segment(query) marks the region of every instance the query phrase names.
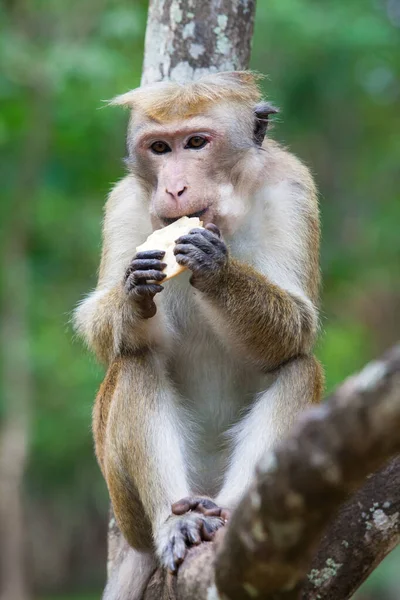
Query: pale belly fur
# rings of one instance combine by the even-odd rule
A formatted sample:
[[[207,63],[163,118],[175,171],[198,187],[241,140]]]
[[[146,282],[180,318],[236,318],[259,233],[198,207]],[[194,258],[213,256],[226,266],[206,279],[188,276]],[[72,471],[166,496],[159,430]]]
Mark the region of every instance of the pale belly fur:
[[[169,353],[168,371],[177,392],[177,401],[186,413],[185,418],[190,424],[186,432],[185,451],[192,491],[204,495],[215,496],[221,486],[232,446],[232,441],[229,431],[249,409],[259,394],[269,387],[274,376],[265,375],[253,368],[222,343],[205,318],[197,302],[194,301],[194,291],[188,282],[188,278],[183,275],[175,281],[167,282],[176,284],[168,289],[166,283],[163,301],[168,317],[173,323],[175,338]],[[175,316],[183,314],[187,317],[185,322]]]

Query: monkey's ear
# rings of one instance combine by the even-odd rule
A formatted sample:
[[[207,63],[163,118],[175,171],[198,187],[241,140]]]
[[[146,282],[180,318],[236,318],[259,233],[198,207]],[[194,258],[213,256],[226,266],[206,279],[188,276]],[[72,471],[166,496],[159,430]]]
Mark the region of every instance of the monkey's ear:
[[[270,104],[266,102],[261,102],[255,106],[254,111],[255,119],[253,137],[254,141],[256,145],[261,146],[263,142],[268,126],[269,120],[269,115],[278,113],[279,109]]]

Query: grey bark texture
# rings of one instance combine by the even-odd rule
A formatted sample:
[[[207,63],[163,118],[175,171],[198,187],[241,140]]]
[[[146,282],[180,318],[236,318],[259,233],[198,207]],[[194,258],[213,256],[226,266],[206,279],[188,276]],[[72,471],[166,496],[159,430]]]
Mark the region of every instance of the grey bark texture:
[[[307,577],[302,587],[301,599],[314,600],[334,600],[350,598],[364,580],[393,548],[400,543],[400,456],[397,456],[386,466],[372,476],[368,477],[364,486],[348,501],[342,506],[338,515],[329,526],[320,542]]]
[[[142,80],[142,85],[168,79],[180,82],[195,79],[208,72],[239,70],[246,69],[249,64],[256,0],[150,0],[145,43],[145,51]]]
[[[175,579],[160,570],[155,573],[147,589],[145,600],[242,600],[258,598],[265,600],[347,600],[385,556],[398,544],[400,535],[400,456],[385,466],[387,459],[400,451],[400,345],[378,361],[370,364],[359,374],[349,379],[322,405],[303,414],[288,439],[283,442],[260,463],[253,485],[233,514],[229,523],[212,542],[190,550]],[[378,472],[370,475],[379,466]]]
[[[395,459],[385,468],[386,461],[400,451],[400,349],[396,348],[355,377],[349,379],[321,406],[307,412],[299,420],[290,437],[262,461],[252,487],[243,499],[228,525],[217,533],[215,540],[190,550],[176,577],[159,570],[154,573],[145,594],[145,600],[243,600],[254,598],[277,600],[339,600],[346,600],[389,551],[399,542],[399,508],[400,458]],[[208,72],[247,69],[249,61],[256,0],[150,0],[142,84],[168,79],[179,81],[194,79]],[[128,548],[111,512],[109,528],[108,574]]]

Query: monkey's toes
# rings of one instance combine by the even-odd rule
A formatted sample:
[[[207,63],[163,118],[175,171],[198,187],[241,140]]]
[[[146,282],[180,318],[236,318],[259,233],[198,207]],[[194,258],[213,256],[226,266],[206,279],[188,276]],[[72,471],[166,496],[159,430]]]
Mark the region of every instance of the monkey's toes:
[[[211,500],[207,498],[197,497],[187,497],[178,501],[172,505],[172,514],[181,515],[191,511],[198,512],[206,516],[220,517],[225,523],[229,520],[231,512],[230,510],[221,507]]]
[[[209,516],[196,512],[191,512],[183,515],[171,515],[164,524],[158,536],[157,544],[158,552],[162,565],[174,573],[183,561],[188,548],[194,545],[198,545],[203,541],[211,541],[216,531],[225,524],[219,516]]]

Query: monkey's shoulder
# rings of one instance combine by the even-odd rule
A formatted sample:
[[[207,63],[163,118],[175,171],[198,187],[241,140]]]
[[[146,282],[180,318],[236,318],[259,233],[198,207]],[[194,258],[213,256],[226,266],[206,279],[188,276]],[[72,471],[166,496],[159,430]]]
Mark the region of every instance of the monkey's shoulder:
[[[275,140],[269,139],[265,141],[263,148],[266,153],[266,184],[270,186],[285,182],[294,190],[316,201],[317,197],[317,191],[315,181],[309,168],[297,156]]]
[[[128,174],[113,186],[105,205],[104,211],[103,232],[106,238],[110,235],[114,238],[118,246],[126,238],[127,247],[137,246],[145,240],[152,230],[150,218],[148,211],[144,210],[143,201],[144,192],[141,185],[134,176]]]
[[[125,206],[130,206],[133,208],[137,208],[141,206],[143,202],[143,190],[136,178],[132,174],[128,174],[114,184],[108,196],[105,206],[106,213],[117,209],[122,205]]]

